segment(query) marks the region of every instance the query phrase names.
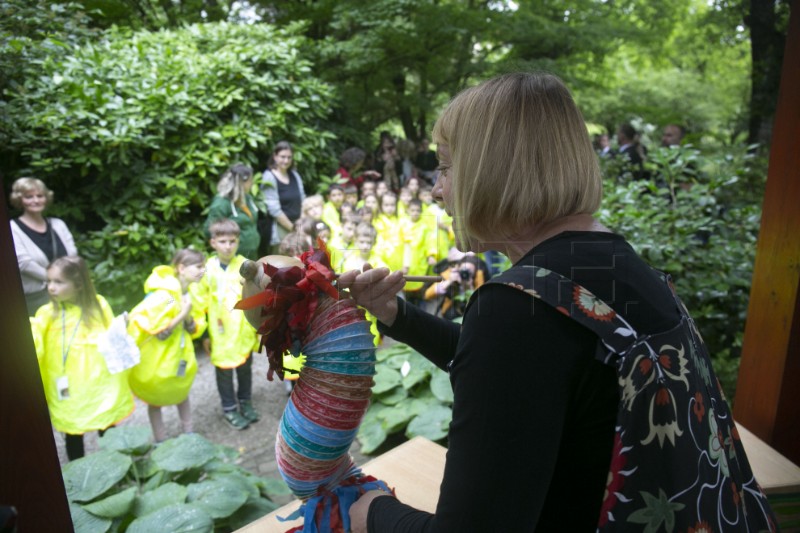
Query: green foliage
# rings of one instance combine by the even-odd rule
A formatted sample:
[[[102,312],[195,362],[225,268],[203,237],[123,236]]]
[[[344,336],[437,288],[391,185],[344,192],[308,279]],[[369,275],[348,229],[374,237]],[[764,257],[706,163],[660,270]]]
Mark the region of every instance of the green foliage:
[[[295,159],[309,187],[335,165],[326,118],[334,92],[311,74],[311,64],[301,52],[305,44],[296,25],[280,29],[264,24],[253,26],[215,23],[157,32],[112,29],[101,39],[85,42],[64,55],[48,56],[32,67],[21,86],[8,90],[2,134],[9,139],[6,149],[20,155],[18,167],[8,170],[11,176],[31,174],[43,179],[57,194],[51,214],[65,218],[76,234],[79,252],[94,265],[98,289],[116,309],[129,309],[141,296],[141,284],[153,266],[167,262],[177,248],[193,245],[206,250],[201,230],[204,209],[210,204],[218,177],[231,163],[246,162],[258,170],[265,167],[273,143],[286,138],[295,146]]]
[[[649,181],[630,181],[629,174],[622,173],[617,160],[604,160],[605,194],[599,217],[604,224],[626,237],[639,254],[652,266],[671,275],[678,293],[694,319],[709,349],[716,372],[730,399],[734,394],[760,220],[761,203],[766,177],[766,161],[741,148],[729,148],[715,153],[703,154],[691,147],[651,149],[647,167],[652,174]]]
[[[406,438],[424,436],[435,441],[445,438],[452,418],[451,406],[453,402],[453,394],[447,373],[438,368],[413,349],[403,344],[396,344],[389,347],[378,349],[376,355],[378,360],[371,404],[359,429],[358,437],[362,453],[371,454],[384,443],[389,435],[403,432]]]
[[[314,43],[316,71],[320,77],[340,88],[336,109],[336,122],[340,124],[339,137],[345,141],[341,148],[354,144],[370,149],[370,133],[380,127],[389,129],[388,120],[399,127],[410,140],[429,134],[433,119],[440,108],[472,75],[483,71],[483,62],[490,50],[476,47],[491,25],[493,13],[485,1],[373,0],[369,2],[354,0],[323,0],[315,2],[298,2],[294,0],[269,1],[268,16],[278,24],[299,20],[308,21],[306,34]]]
[[[290,491],[281,481],[258,478],[235,464],[238,453],[230,448],[213,444],[197,434],[185,434],[154,447],[149,444],[150,433],[147,428],[120,427],[109,429],[100,440],[101,451],[71,462],[63,467],[63,477],[76,532],[123,532],[172,533],[176,531],[233,531],[278,508],[269,497],[286,495]]]

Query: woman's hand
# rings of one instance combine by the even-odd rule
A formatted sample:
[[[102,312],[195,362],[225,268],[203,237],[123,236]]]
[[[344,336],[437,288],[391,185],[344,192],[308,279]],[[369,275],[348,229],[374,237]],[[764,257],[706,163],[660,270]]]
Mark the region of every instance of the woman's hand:
[[[372,269],[369,264],[365,264],[361,273],[357,270],[348,271],[339,277],[338,284],[340,289],[349,289],[350,293],[357,304],[365,308],[384,324],[390,326],[395,322],[398,311],[396,296],[403,288],[405,281],[401,270],[390,273],[389,269],[385,268]]]
[[[371,490],[360,496],[358,500],[350,507],[349,514],[351,525],[350,533],[367,533],[367,521],[369,506],[372,501],[377,497],[389,495],[388,493],[380,490]]]

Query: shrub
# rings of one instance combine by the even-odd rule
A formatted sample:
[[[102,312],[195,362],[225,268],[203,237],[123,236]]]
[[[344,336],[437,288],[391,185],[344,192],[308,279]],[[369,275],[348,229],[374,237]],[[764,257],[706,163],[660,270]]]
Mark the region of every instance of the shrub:
[[[734,395],[760,221],[761,206],[766,176],[766,160],[753,154],[749,147],[732,147],[705,154],[691,147],[653,149],[648,158],[649,180],[631,181],[617,160],[603,160],[605,183],[604,201],[598,218],[612,230],[625,236],[640,255],[652,266],[671,275],[678,293],[694,319],[709,349],[715,369],[724,389],[732,401]]]
[[[17,165],[8,172],[13,177],[29,174],[42,178],[57,194],[51,214],[65,218],[75,232],[79,251],[93,264],[98,288],[116,309],[128,309],[140,299],[142,282],[152,267],[168,261],[175,249],[190,245],[207,249],[200,229],[220,175],[233,162],[243,162],[263,170],[274,143],[285,138],[294,144],[297,162],[310,189],[321,173],[329,173],[337,158],[329,146],[332,136],[326,123],[334,91],[311,74],[311,65],[301,53],[304,40],[297,25],[279,29],[265,24],[247,25],[207,23],[169,31],[149,32],[114,29],[65,53],[48,55],[29,68],[22,82],[6,93],[4,137],[10,140],[5,149],[18,155]]]

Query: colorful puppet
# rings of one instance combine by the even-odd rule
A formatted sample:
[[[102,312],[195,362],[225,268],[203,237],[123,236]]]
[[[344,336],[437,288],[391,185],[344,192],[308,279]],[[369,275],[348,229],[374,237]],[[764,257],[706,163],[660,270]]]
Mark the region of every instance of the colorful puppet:
[[[310,533],[334,533],[350,531],[349,508],[363,492],[378,488],[389,491],[385,483],[364,474],[348,453],[369,404],[375,371],[375,348],[369,322],[347,293],[339,293],[333,285],[335,278],[326,249],[319,243],[321,249],[304,253],[299,259],[282,256],[267,256],[257,262],[247,261],[240,270],[245,279],[244,298],[238,305],[261,335],[269,360],[268,380],[276,373],[284,379],[283,356],[287,350],[298,357],[302,352],[306,359],[281,419],[276,442],[276,458],[280,473],[292,491],[303,503],[298,511],[285,519],[304,518],[304,526],[289,530]]]

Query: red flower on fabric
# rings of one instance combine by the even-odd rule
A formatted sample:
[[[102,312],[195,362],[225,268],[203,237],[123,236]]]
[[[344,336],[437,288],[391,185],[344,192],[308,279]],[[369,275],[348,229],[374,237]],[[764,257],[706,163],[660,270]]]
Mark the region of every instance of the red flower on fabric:
[[[598,527],[602,527],[608,523],[611,514],[618,501],[618,495],[624,485],[624,477],[629,474],[622,471],[627,463],[627,457],[623,452],[623,447],[620,433],[616,433],[613,447],[611,463],[609,469],[604,497],[598,522]]]
[[[616,312],[604,302],[596,297],[581,286],[575,286],[573,292],[573,301],[586,315],[599,321],[610,322],[615,316]]]
[[[267,263],[263,265],[264,271],[270,278],[270,282],[263,292],[242,300],[235,305],[236,309],[251,309],[261,306],[263,321],[257,332],[261,334],[261,346],[266,347],[269,363],[268,379],[272,380],[273,373],[277,373],[283,380],[283,354],[291,348],[295,340],[301,339],[317,309],[319,294],[324,293],[333,298],[338,299],[339,293],[332,283],[336,278],[330,264],[330,255],[323,241],[318,238],[317,243],[318,248],[303,253],[299,258],[306,268],[297,266],[277,268]]]
[[[707,522],[703,521],[701,522],[697,522],[695,526],[688,528],[687,533],[713,533],[713,531]]]
[[[703,395],[699,392],[695,392],[695,402],[693,406],[693,411],[698,421],[698,422],[702,422],[705,414],[705,409]]]

